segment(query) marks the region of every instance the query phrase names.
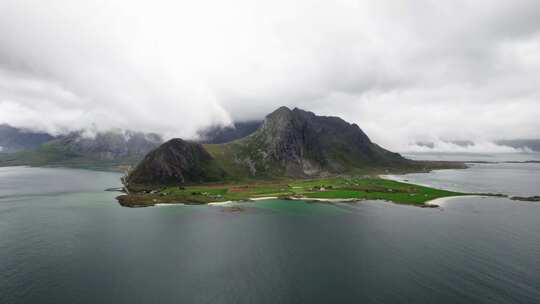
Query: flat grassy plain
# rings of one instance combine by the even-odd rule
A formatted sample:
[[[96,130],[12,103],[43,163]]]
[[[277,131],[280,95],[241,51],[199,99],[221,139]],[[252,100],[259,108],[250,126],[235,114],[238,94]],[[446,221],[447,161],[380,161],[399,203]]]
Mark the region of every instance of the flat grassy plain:
[[[214,202],[237,201],[269,197],[288,199],[322,200],[327,199],[358,200],[383,200],[403,204],[426,206],[426,202],[437,198],[455,196],[470,195],[466,193],[455,192],[379,178],[350,178],[337,177],[331,178],[291,180],[256,181],[237,183],[203,184],[188,186],[171,186],[149,193],[133,193],[118,197],[119,201],[123,206],[136,207],[149,206],[161,203],[205,204]]]

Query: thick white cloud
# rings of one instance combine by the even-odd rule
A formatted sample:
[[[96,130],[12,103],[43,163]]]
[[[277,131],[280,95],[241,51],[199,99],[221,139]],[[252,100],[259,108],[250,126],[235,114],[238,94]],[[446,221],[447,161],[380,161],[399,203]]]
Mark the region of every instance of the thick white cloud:
[[[198,128],[211,124],[227,124],[233,119],[259,118],[281,105],[296,106],[323,114],[338,115],[358,124],[377,142],[394,149],[405,150],[410,142],[446,139],[469,139],[483,141],[501,138],[540,137],[540,88],[540,3],[535,0],[498,1],[412,1],[316,1],[245,0],[229,1],[150,1],[105,0],[97,1],[52,0],[2,0],[0,4],[0,122],[57,132],[90,127],[99,129],[122,128],[159,132],[171,136],[192,137]]]

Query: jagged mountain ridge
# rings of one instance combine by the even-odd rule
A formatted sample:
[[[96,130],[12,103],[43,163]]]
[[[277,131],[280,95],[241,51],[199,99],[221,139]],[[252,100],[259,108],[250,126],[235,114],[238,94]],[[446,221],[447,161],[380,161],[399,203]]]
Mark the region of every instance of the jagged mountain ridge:
[[[286,107],[282,107],[267,116],[259,129],[248,137],[229,144],[232,148],[234,161],[239,165],[248,166],[250,175],[270,175],[300,177],[325,174],[343,173],[351,169],[372,166],[382,166],[408,162],[398,154],[386,150],[373,143],[365,133],[355,124],[350,124],[338,117],[322,116],[296,108],[292,110]]]
[[[267,116],[259,128],[249,136],[223,144],[202,144],[177,139],[171,140],[149,154],[127,177],[130,185],[154,185],[192,183],[221,180],[255,178],[308,177],[351,173],[358,169],[379,168],[408,164],[410,161],[397,154],[386,150],[373,143],[365,133],[355,124],[350,124],[337,117],[318,116],[305,110],[282,107]],[[194,171],[199,165],[203,165],[198,174],[188,173]],[[197,166],[190,165],[186,160],[194,159]]]

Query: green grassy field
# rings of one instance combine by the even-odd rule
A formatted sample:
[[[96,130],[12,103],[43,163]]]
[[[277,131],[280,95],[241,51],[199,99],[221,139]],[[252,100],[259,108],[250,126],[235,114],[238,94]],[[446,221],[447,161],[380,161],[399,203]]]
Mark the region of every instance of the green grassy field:
[[[324,199],[383,200],[397,203],[424,206],[427,201],[443,197],[467,195],[467,193],[454,192],[378,178],[325,178],[322,179],[282,180],[272,181],[256,181],[240,183],[206,184],[181,187],[182,186],[167,187],[153,193],[124,195],[118,199],[125,206],[138,206],[153,205],[157,203],[174,203],[203,204],[213,202],[234,201],[265,197],[275,197],[287,199],[293,198],[302,199]]]

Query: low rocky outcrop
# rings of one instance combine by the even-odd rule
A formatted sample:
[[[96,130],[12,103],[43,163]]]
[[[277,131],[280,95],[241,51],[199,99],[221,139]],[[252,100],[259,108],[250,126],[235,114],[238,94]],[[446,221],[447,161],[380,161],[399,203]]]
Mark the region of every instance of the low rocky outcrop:
[[[515,196],[510,198],[513,200],[522,201],[539,202],[540,202],[540,196],[536,196],[524,197]]]

